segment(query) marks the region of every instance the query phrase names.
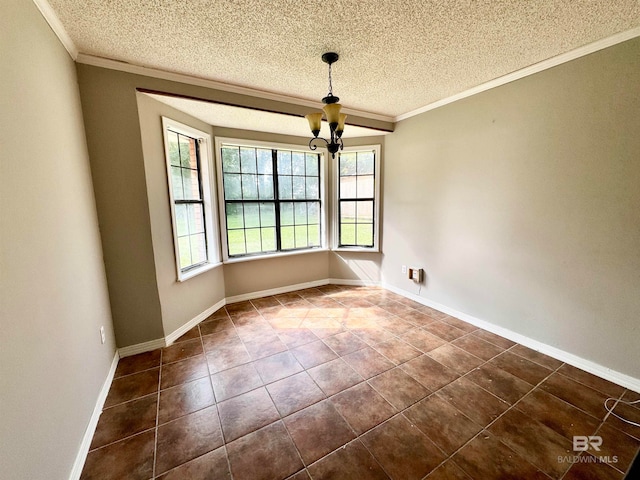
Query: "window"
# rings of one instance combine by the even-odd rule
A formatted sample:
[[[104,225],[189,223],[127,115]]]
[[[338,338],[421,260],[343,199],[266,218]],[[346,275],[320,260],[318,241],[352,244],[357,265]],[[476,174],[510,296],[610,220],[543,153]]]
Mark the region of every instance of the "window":
[[[209,178],[210,136],[205,133],[163,117],[163,127],[171,209],[178,280],[182,281],[210,268],[218,262],[213,231],[214,221]]]
[[[334,245],[339,249],[361,249],[378,250],[378,236],[379,186],[379,145],[369,147],[360,147],[346,148],[337,156],[336,177],[337,200],[336,213]]]
[[[323,216],[322,212],[323,154],[303,150],[304,147],[294,147],[260,144],[241,140],[217,139],[217,149],[219,153],[220,197],[225,200],[221,206],[221,214],[225,221],[226,240],[225,257],[230,258],[318,248],[323,247]]]

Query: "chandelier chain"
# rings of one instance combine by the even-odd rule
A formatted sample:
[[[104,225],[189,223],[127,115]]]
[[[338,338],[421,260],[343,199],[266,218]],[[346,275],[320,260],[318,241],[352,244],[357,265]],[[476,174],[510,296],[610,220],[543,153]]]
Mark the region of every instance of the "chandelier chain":
[[[329,96],[333,95],[332,88],[332,66],[333,65],[329,64]]]

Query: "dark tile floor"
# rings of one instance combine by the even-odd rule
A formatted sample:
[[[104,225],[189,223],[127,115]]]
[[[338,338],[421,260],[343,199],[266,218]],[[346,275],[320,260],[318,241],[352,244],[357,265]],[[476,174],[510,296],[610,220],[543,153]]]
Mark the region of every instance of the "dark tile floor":
[[[606,398],[637,400],[638,394],[459,320],[382,289],[331,285],[229,305],[218,311],[167,348],[121,359],[82,473],[82,479],[387,479],[622,479],[640,447],[640,429],[608,416],[603,404]],[[573,435],[602,436],[601,451],[573,453]],[[619,404],[614,411],[640,422],[640,408]],[[610,462],[572,463],[558,459],[580,455],[580,462],[595,461],[597,456],[610,456]]]

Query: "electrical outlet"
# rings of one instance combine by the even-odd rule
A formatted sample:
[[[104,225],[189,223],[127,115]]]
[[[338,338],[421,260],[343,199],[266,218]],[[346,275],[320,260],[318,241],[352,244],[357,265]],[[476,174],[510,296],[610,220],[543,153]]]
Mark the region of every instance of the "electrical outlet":
[[[406,274],[407,272],[407,267],[406,265],[402,265],[402,274]]]
[[[101,343],[104,344],[106,340],[106,338],[104,326],[102,326],[100,327]]]

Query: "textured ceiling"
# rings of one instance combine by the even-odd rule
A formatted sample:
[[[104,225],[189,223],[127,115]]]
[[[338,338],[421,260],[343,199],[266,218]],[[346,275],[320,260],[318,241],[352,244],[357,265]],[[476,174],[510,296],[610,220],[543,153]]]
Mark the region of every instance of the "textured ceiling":
[[[144,94],[159,101],[199,119],[204,122],[215,126],[304,137],[310,139],[311,135],[307,121],[295,116],[268,112],[233,106],[165,95]],[[343,138],[351,138],[382,135],[390,133],[363,127],[348,125],[343,134]],[[322,125],[321,136],[329,139],[330,133],[328,124],[323,120]]]
[[[326,66],[319,58],[324,51],[336,51],[342,56],[334,68],[334,93],[341,97],[344,106],[369,112],[397,116],[458,93],[493,79],[579,47],[640,25],[640,0],[451,0],[200,0],[48,0],[81,54],[88,54],[310,100],[320,100],[327,92]]]

